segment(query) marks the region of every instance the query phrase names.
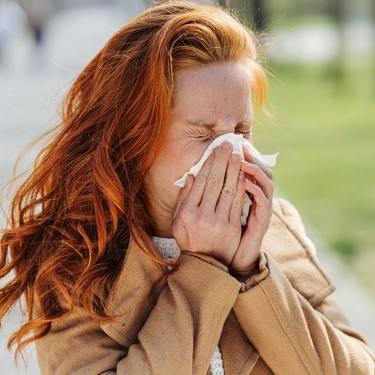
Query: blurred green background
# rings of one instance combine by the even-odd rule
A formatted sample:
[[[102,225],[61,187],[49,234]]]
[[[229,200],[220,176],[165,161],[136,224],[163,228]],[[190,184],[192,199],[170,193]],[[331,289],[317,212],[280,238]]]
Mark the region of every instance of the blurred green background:
[[[252,29],[257,29],[270,78],[270,92],[267,110],[269,115],[260,115],[256,121],[254,143],[265,153],[280,152],[278,163],[274,170],[274,179],[282,195],[286,195],[298,208],[303,216],[320,234],[328,245],[359,277],[371,294],[375,298],[375,279],[373,271],[375,267],[375,101],[375,2],[363,0],[352,2],[340,0],[299,1],[289,0],[280,1],[268,0],[251,2],[239,1],[227,2]]]
[[[375,264],[374,242],[375,238],[375,171],[374,162],[375,158],[374,97],[371,93],[371,88],[365,93],[364,87],[374,81],[371,69],[363,69],[353,66],[351,70],[358,92],[349,87],[339,93],[335,92],[336,82],[325,67],[313,66],[271,65],[274,77],[271,81],[270,101],[274,109],[272,121],[263,117],[255,128],[255,142],[262,150],[271,153],[275,150],[280,152],[278,163],[274,170],[274,180],[281,189],[296,205],[305,219],[306,217],[328,244],[357,274],[375,298],[375,280],[373,272]]]

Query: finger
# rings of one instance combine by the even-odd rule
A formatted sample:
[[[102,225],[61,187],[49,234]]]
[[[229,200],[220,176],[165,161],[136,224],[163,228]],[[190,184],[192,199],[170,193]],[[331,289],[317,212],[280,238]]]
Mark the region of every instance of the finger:
[[[183,202],[185,200],[189,193],[193,184],[194,178],[192,175],[188,175],[187,178],[185,185],[180,191],[178,196],[176,205],[174,213],[174,216],[178,213]]]
[[[195,177],[194,182],[192,185],[190,192],[186,199],[186,204],[193,206],[198,206],[201,202],[207,181],[209,173],[213,163],[216,151],[217,150],[213,150],[213,151],[207,159],[200,170]]]
[[[272,214],[272,201],[269,201],[260,188],[260,187],[256,185],[245,179],[245,190],[251,194],[253,202],[246,228],[243,232],[243,236],[251,235],[252,229],[257,222],[262,226],[267,225],[268,227]],[[261,233],[262,231],[258,232]]]
[[[230,211],[229,216],[229,222],[234,225],[242,220],[241,219],[241,218],[243,206],[245,198],[245,188],[244,186],[245,176],[243,171],[240,171],[238,178],[237,188],[235,197],[233,200]]]
[[[253,164],[245,161],[241,161],[241,170],[248,175],[252,177],[252,182],[259,186],[263,189],[264,193],[269,200],[272,200],[273,193],[274,189],[274,185],[273,182],[258,165]]]
[[[264,208],[268,207],[270,201],[265,195],[263,191],[259,186],[254,184],[245,178],[244,186],[245,190],[249,192],[253,195],[256,202],[256,205],[262,208]]]
[[[213,163],[209,173],[206,186],[203,194],[202,201],[200,206],[204,212],[210,212],[214,213],[219,196],[220,196],[223,185],[228,163],[232,148],[231,144],[227,142],[223,142],[217,149]]]
[[[237,152],[232,152],[228,163],[224,185],[221,191],[219,196],[219,200],[216,206],[216,212],[225,217],[229,218],[229,214],[232,204],[237,192],[237,187],[239,176],[241,164],[241,155]]]
[[[243,148],[244,155],[245,161],[258,165],[263,171],[267,176],[268,178],[272,180],[273,178],[273,173],[270,169],[263,165],[257,162],[255,159],[249,152],[246,148]]]

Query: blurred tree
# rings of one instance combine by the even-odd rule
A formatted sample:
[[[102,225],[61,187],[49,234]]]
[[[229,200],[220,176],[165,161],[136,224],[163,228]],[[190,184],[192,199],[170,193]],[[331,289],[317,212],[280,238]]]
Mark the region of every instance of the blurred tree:
[[[28,17],[29,24],[34,38],[35,44],[38,46],[42,44],[46,27],[51,11],[51,6],[49,0],[16,0],[25,11]]]
[[[250,2],[249,13],[249,19],[251,20],[254,27],[256,31],[264,31],[266,27],[266,21],[265,8],[264,1],[262,0],[253,0]]]
[[[334,80],[336,92],[341,92],[344,86],[346,80],[345,63],[345,48],[344,25],[346,5],[346,0],[331,0],[331,14],[335,22],[338,38],[337,37],[338,44],[337,55],[334,63],[332,67],[331,73]]]
[[[266,1],[262,0],[227,0],[228,3],[230,3],[232,8],[236,10],[242,20],[246,20],[253,30],[260,34],[262,32],[266,29],[267,25],[267,18]],[[267,4],[271,6],[271,8],[273,4],[271,0]],[[221,2],[225,2],[225,0],[221,0]]]
[[[373,51],[372,49],[373,57],[373,86],[374,96],[375,94],[375,1],[372,1],[372,19],[373,33],[372,37],[373,39]]]
[[[218,4],[222,7],[225,8],[229,7],[229,5],[227,1],[228,0],[218,0]]]

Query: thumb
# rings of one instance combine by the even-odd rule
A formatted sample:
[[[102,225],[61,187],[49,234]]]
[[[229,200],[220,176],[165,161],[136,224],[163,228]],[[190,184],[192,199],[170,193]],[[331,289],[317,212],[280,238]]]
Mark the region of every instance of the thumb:
[[[185,200],[192,186],[192,182],[194,179],[195,178],[191,175],[188,175],[187,178],[185,185],[180,191],[178,196],[176,205],[175,209],[175,213],[177,213],[179,210],[183,201]]]

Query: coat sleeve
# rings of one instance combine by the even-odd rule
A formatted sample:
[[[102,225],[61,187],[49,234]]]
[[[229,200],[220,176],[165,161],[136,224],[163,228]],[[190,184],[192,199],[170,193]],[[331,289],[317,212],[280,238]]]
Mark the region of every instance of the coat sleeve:
[[[138,334],[137,341],[128,347],[123,346],[109,337],[101,328],[99,323],[94,321],[78,309],[72,314],[61,321],[54,323],[50,332],[42,339],[36,342],[38,361],[43,375],[86,375],[107,374],[135,375],[160,374],[167,375],[183,374],[206,374],[220,337],[226,319],[239,293],[240,283],[221,268],[215,260],[207,256],[194,256],[188,252],[181,252],[179,269],[170,274],[166,285],[161,292],[156,303],[143,327]]]
[[[267,253],[263,253],[267,260],[268,274],[260,282],[244,292],[240,293],[233,307],[236,316],[245,334],[275,375],[353,375],[369,375],[375,373],[375,359],[362,336],[351,328],[347,320],[330,295],[324,298],[320,304],[314,307],[291,283],[273,257]],[[295,223],[295,228],[301,235],[305,235],[304,228],[297,211],[289,203],[284,201],[285,214]]]

